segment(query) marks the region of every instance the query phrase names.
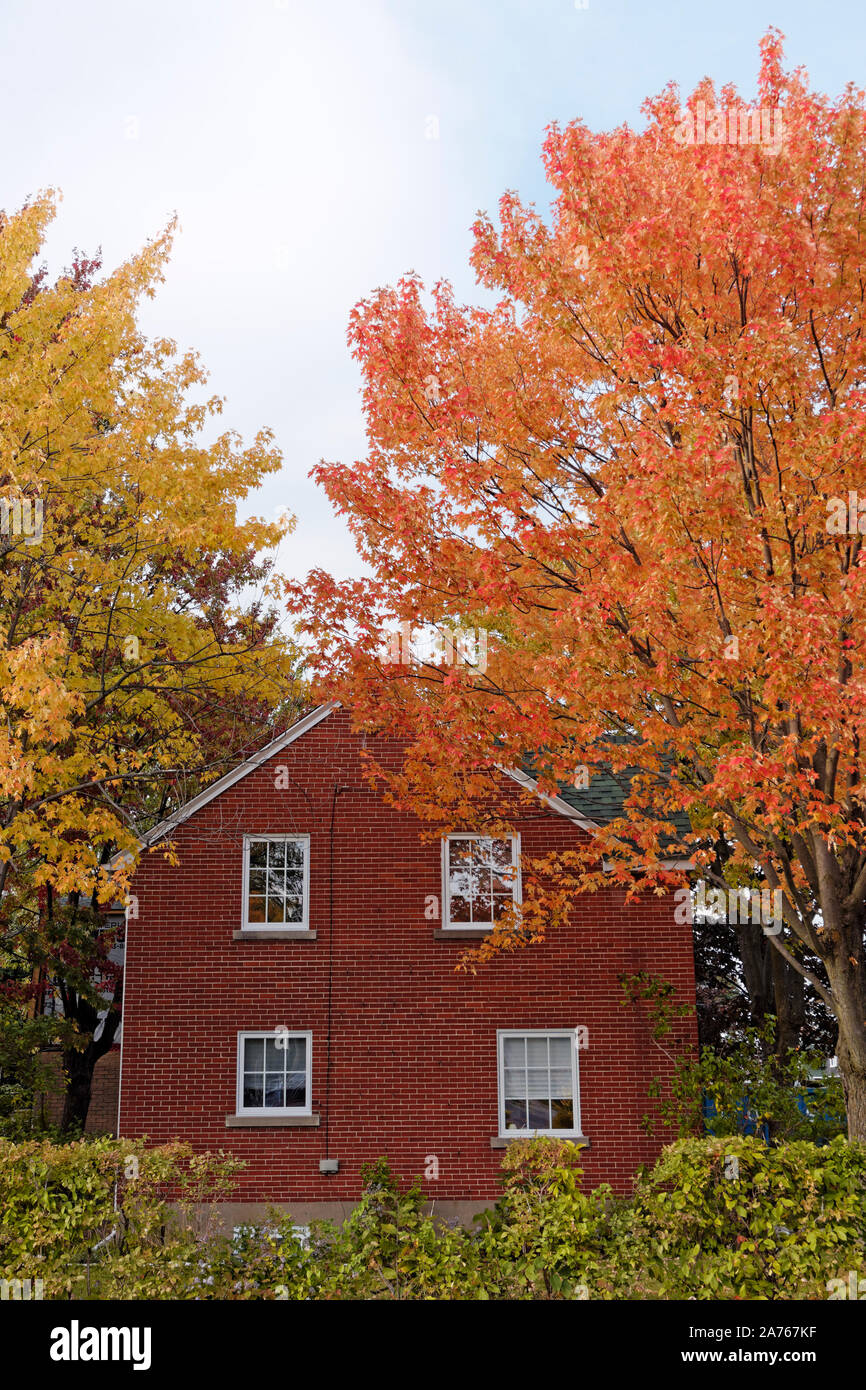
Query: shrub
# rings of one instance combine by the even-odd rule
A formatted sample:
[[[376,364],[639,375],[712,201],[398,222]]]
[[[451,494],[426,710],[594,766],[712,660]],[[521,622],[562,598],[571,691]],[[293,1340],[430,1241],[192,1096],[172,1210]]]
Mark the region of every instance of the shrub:
[[[609,1186],[603,1185],[586,1195],[581,1190],[580,1152],[573,1144],[550,1137],[512,1141],[503,1160],[503,1194],[491,1213],[484,1213],[480,1249],[487,1295],[512,1299],[550,1299],[587,1297],[590,1283],[596,1286],[607,1277],[608,1252],[614,1229],[617,1205]]]
[[[682,1138],[704,1128],[704,1107],[707,1100],[711,1104],[705,1127],[716,1136],[764,1132],[772,1142],[803,1139],[821,1143],[846,1132],[846,1112],[840,1079],[823,1073],[819,1055],[793,1049],[781,1058],[773,1054],[773,1020],[762,1029],[751,1029],[721,1052],[705,1046],[698,1060],[679,1057],[667,1095],[656,1081],[650,1091],[659,1101],[659,1119]]]
[[[436,1219],[417,1179],[403,1189],[383,1158],[366,1167],[362,1198],[344,1224],[312,1223],[308,1238],[300,1238],[289,1214],[272,1211],[265,1225],[240,1227],[230,1240],[193,1219],[193,1209],[228,1195],[240,1164],[222,1154],[195,1155],[182,1143],[151,1149],[106,1139],[65,1144],[0,1142],[0,1278],[43,1280],[44,1297],[339,1300],[632,1299],[798,1299],[827,1297],[829,1281],[866,1268],[866,1146],[838,1138],[821,1147],[806,1141],[769,1146],[759,1139],[732,1136],[679,1140],[666,1149],[652,1170],[639,1175],[632,1198],[615,1198],[607,1185],[583,1192],[579,1150],[552,1138],[514,1141],[503,1156],[503,1195],[471,1230]]]
[[[770,1147],[757,1138],[734,1137],[680,1140],[667,1148],[651,1173],[639,1181],[629,1215],[628,1234],[621,1246],[640,1255],[629,1256],[636,1297],[798,1299],[825,1297],[828,1280],[851,1268],[863,1268],[866,1251],[866,1146],[838,1138],[821,1147],[804,1140]]]
[[[226,1195],[241,1164],[225,1155],[197,1154],[180,1142],[149,1149],[140,1142],[99,1138],[58,1145],[46,1140],[16,1144],[0,1138],[0,1201],[4,1215],[0,1232],[0,1278],[42,1279],[44,1297],[176,1297],[187,1276],[185,1263],[200,1247],[202,1238],[191,1221],[193,1207]],[[169,1194],[178,1210],[169,1208]]]
[[[316,1222],[311,1229],[311,1248],[315,1258],[316,1275],[310,1287],[311,1296],[322,1298],[382,1299],[456,1299],[482,1296],[476,1248],[463,1227],[439,1223],[424,1209],[431,1204],[423,1195],[418,1178],[402,1193],[384,1157],[362,1169],[364,1188],[360,1202],[341,1227]]]

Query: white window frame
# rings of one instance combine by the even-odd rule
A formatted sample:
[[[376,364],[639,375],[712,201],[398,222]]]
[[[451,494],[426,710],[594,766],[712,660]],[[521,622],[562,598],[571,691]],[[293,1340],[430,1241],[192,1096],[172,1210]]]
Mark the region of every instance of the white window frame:
[[[512,843],[512,866],[515,871],[512,887],[512,903],[519,908],[522,902],[521,849],[519,832],[514,832],[509,836],[491,836],[478,832],[460,832],[444,836],[441,843],[442,883],[442,928],[453,932],[468,931],[477,932],[481,930],[492,932],[495,923],[470,923],[462,922],[452,923],[450,919],[451,902],[450,896],[449,845],[454,840],[503,839],[510,838]]]
[[[312,1031],[299,1029],[285,1032],[279,1029],[272,1030],[248,1030],[239,1032],[237,1036],[236,1075],[236,1114],[245,1116],[272,1117],[312,1115]],[[243,1103],[244,1049],[246,1040],[274,1040],[280,1036],[288,1039],[303,1038],[306,1043],[306,1106],[272,1107],[263,1106],[245,1107]]]
[[[309,898],[311,838],[309,834],[262,834],[250,833],[243,836],[243,857],[242,918],[241,931],[293,934],[309,931]],[[249,922],[249,899],[250,851],[252,842],[261,841],[302,844],[304,852],[302,921],[287,923]]]
[[[530,1137],[536,1135],[557,1138],[569,1138],[582,1137],[580,1106],[580,1085],[578,1049],[578,1029],[560,1028],[542,1029],[497,1029],[498,1132],[500,1138]],[[573,1129],[506,1129],[505,1122],[504,1045],[506,1040],[513,1038],[567,1038],[571,1045],[573,1103]]]

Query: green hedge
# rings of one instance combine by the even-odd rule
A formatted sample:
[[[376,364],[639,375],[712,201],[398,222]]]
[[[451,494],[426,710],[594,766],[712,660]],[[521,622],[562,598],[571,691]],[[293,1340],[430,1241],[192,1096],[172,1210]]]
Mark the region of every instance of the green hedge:
[[[770,1147],[756,1138],[682,1139],[665,1150],[652,1172],[641,1181],[629,1209],[629,1231],[641,1258],[640,1270],[633,1266],[636,1297],[777,1299],[827,1298],[827,1281],[852,1268],[866,1272],[866,1146],[838,1138],[821,1147],[803,1140]]]
[[[197,1155],[180,1143],[153,1149],[107,1139],[62,1145],[0,1141],[0,1279],[42,1279],[45,1298],[303,1299],[827,1299],[832,1280],[866,1272],[866,1147],[840,1138],[820,1147],[804,1140],[770,1147],[753,1138],[682,1139],[666,1149],[653,1169],[638,1176],[632,1198],[617,1199],[606,1185],[584,1193],[575,1146],[551,1139],[516,1141],[504,1154],[502,1198],[470,1230],[436,1221],[418,1181],[402,1190],[382,1158],[365,1170],[363,1198],[343,1225],[313,1223],[308,1241],[299,1238],[289,1215],[274,1212],[266,1226],[242,1228],[229,1240],[208,1228],[242,1165],[224,1154]],[[179,1211],[168,1208],[167,1191],[180,1194]]]
[[[0,1279],[41,1280],[44,1298],[85,1297],[190,1297],[188,1260],[201,1252],[203,1233],[190,1223],[193,1209],[228,1195],[241,1164],[224,1154],[195,1154],[189,1146],[177,1143],[156,1148],[99,1137],[60,1145],[47,1140],[18,1143],[0,1138]],[[165,1198],[170,1186],[176,1194],[177,1211],[171,1210]]]

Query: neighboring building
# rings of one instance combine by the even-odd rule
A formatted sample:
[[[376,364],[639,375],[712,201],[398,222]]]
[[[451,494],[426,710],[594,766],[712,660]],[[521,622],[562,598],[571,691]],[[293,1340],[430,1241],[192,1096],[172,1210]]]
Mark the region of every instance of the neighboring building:
[[[113,1135],[116,1131],[122,1021],[116,1029],[111,1047],[96,1061],[93,1072],[91,1098],[84,1129],[84,1133]],[[49,1068],[54,1078],[51,1090],[37,1094],[34,1103],[34,1116],[39,1124],[59,1125],[63,1116],[65,1087],[67,1080],[64,1070],[62,1048],[57,1044],[40,1052],[40,1061]],[[62,1018],[64,1012],[59,984],[42,965],[34,971],[33,979],[36,989],[30,1008],[30,1017],[41,1015]],[[115,901],[100,909],[104,930],[112,933],[115,943],[108,953],[108,959],[122,969],[124,960],[125,909],[122,902]],[[100,1038],[114,991],[113,982],[107,983],[97,975],[94,982],[107,985],[102,992],[107,1006],[99,1012],[97,1024],[93,1034],[94,1042]],[[81,907],[89,909],[95,905],[90,897],[81,899]],[[65,906],[69,900],[61,896],[59,903]]]
[[[93,1073],[92,1093],[84,1133],[93,1134],[112,1135],[116,1133],[120,1053],[120,1043],[113,1043],[111,1049],[97,1061]],[[60,1124],[64,1102],[61,1053],[59,1047],[44,1050],[40,1055],[40,1060],[50,1068],[56,1077],[56,1089],[37,1095],[35,1107],[36,1115],[42,1123]]]
[[[584,1146],[585,1181],[627,1191],[638,1164],[653,1160],[662,1143],[643,1132],[650,1082],[671,1072],[671,1059],[652,1040],[643,1010],[625,1005],[620,976],[647,970],[675,983],[682,1002],[695,999],[691,929],[675,923],[673,897],[648,895],[629,907],[619,889],[576,898],[570,926],[553,930],[543,944],[497,958],[473,975],[454,971],[459,955],[520,891],[520,856],[567,849],[597,828],[587,816],[593,790],[527,804],[520,793],[528,777],[502,773],[502,796],[518,832],[513,841],[493,841],[467,831],[438,843],[423,842],[419,820],[389,807],[362,779],[358,752],[364,740],[339,706],[323,706],[207,790],[147,838],[149,847],[171,839],[178,862],[170,865],[160,849],[142,853],[127,930],[119,1134],[156,1143],[179,1137],[202,1150],[228,1149],[247,1162],[229,1209],[231,1220],[254,1217],[269,1203],[286,1204],[299,1219],[343,1213],[359,1196],[361,1164],[384,1154],[403,1177],[423,1175],[425,1191],[441,1213],[464,1216],[496,1200],[503,1149],[518,1134],[550,1132]],[[403,755],[397,741],[368,736],[382,764],[397,768]]]

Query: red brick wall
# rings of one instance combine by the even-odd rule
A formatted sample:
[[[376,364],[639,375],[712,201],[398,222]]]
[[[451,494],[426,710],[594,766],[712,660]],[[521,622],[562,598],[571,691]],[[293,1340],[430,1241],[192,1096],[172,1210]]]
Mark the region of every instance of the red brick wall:
[[[180,864],[171,868],[160,851],[145,855],[134,882],[139,914],[127,934],[120,1134],[160,1141],[179,1136],[201,1148],[230,1150],[249,1164],[234,1193],[237,1201],[345,1201],[358,1197],[360,1164],[384,1153],[406,1178],[423,1172],[427,1155],[439,1157],[439,1178],[424,1183],[431,1199],[495,1199],[502,1152],[490,1148],[497,1131],[497,1028],[588,1028],[588,1047],[579,1053],[582,1130],[593,1146],[584,1154],[587,1183],[608,1182],[622,1192],[639,1164],[653,1159],[659,1147],[640,1127],[650,1080],[670,1065],[652,1041],[641,1010],[623,1006],[619,974],[647,969],[675,982],[684,1001],[695,998],[690,927],[674,925],[671,898],[650,897],[627,908],[619,891],[578,899],[570,927],[551,932],[545,944],[494,961],[474,976],[454,973],[463,942],[433,938],[439,922],[424,920],[425,897],[441,895],[440,846],[421,843],[418,822],[385,806],[378,794],[364,787],[347,715],[339,710],[190,818],[174,835]],[[237,1032],[280,1027],[313,1031],[312,1108],[321,1115],[321,1128],[227,1130],[224,1118],[235,1112]],[[310,926],[319,932],[316,940],[234,941],[241,922],[243,833],[311,833]],[[546,807],[522,805],[517,822],[525,855],[574,845],[575,828]],[[329,827],[334,785],[350,788],[337,797],[334,836],[333,942],[329,943]],[[333,951],[330,1102],[325,1096],[329,944]],[[329,1154],[342,1162],[338,1176],[319,1175],[329,1109]],[[289,790],[274,789],[278,766],[289,767]],[[503,777],[505,793],[519,806],[519,789]]]

